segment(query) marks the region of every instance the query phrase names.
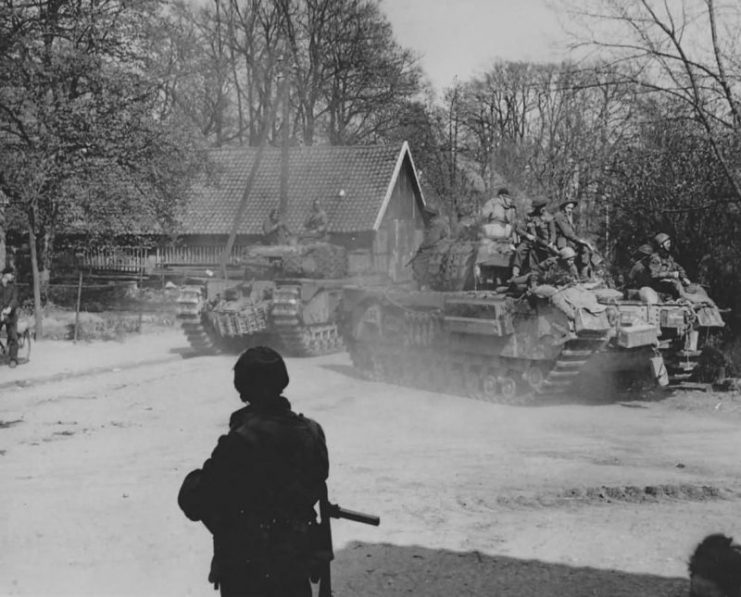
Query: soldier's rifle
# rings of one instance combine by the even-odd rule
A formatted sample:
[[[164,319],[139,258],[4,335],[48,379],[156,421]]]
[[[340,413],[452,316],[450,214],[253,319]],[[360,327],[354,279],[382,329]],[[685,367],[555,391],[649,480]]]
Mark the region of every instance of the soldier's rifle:
[[[320,511],[320,522],[318,526],[319,533],[316,554],[320,563],[318,571],[312,581],[319,582],[318,597],[332,597],[330,564],[334,556],[332,542],[331,526],[330,519],[343,519],[374,526],[380,526],[380,517],[371,514],[345,509],[336,504],[331,504],[326,495],[319,501]]]

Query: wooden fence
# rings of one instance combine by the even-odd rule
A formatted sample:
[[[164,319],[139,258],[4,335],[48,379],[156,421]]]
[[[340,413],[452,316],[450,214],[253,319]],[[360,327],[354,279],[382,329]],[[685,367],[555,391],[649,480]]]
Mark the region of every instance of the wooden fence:
[[[103,271],[127,273],[137,273],[143,271],[147,273],[170,266],[219,266],[224,249],[223,245],[212,245],[210,246],[176,247],[159,247],[150,249],[139,247],[121,247],[92,249],[87,251],[82,258],[81,265],[86,269],[93,271]],[[232,251],[232,260],[243,252],[243,247],[235,246]]]

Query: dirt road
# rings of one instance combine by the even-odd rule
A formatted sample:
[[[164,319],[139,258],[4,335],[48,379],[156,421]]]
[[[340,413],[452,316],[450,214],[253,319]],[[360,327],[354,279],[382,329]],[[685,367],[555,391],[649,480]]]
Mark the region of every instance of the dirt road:
[[[721,531],[741,537],[741,483],[739,398],[708,395],[687,401],[680,398],[660,403],[598,406],[572,405],[513,408],[364,381],[355,377],[346,355],[288,361],[292,380],[286,393],[296,408],[321,422],[327,434],[332,462],[330,482],[331,498],[345,507],[377,513],[383,521],[378,529],[338,520],[334,526],[337,561],[333,569],[336,595],[607,596],[686,595],[686,561],[693,545],[707,533]],[[233,357],[205,357],[174,360],[0,390],[0,571],[0,595],[214,595],[206,581],[211,543],[204,528],[187,520],[177,508],[176,495],[184,474],[203,463],[239,402],[229,384]]]

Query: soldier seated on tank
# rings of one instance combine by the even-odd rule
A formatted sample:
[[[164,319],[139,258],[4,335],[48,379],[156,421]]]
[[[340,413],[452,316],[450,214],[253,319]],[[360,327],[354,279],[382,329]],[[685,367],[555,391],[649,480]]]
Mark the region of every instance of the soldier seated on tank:
[[[565,286],[576,283],[581,279],[575,262],[577,255],[576,251],[570,247],[564,247],[558,251],[558,256],[550,257],[539,264],[537,264],[533,271],[528,275],[528,282],[530,287],[545,284],[556,286]]]
[[[512,270],[512,278],[517,278],[522,273],[535,270],[538,265],[556,253],[555,245],[556,231],[553,217],[545,209],[548,203],[546,199],[535,199],[532,204],[532,210],[527,216],[524,222],[516,226],[520,241],[516,248],[514,258]]]
[[[672,244],[671,238],[666,233],[659,233],[654,237],[655,249],[654,253],[650,256],[648,270],[650,286],[660,293],[667,294],[676,298],[685,297],[687,288],[691,283],[684,270],[675,260],[671,254]]]
[[[573,213],[578,202],[574,199],[567,199],[560,204],[560,209],[554,216],[554,221],[556,232],[556,246],[559,250],[567,246],[571,247],[577,251],[577,267],[581,276],[586,277],[593,248],[587,240],[579,236],[577,224]]]
[[[302,235],[302,238],[320,241],[326,241],[328,237],[328,228],[329,222],[327,214],[322,208],[319,200],[315,199],[312,204],[312,208],[304,223],[304,227]]]
[[[276,207],[270,210],[268,217],[263,221],[263,244],[268,245],[281,245],[288,244],[290,239],[290,231],[280,215],[279,211]]]
[[[637,253],[637,257],[627,275],[626,283],[628,288],[634,289],[638,289],[645,286],[651,286],[651,277],[649,269],[649,265],[650,259],[654,252],[654,248],[651,244],[645,243],[638,248]]]

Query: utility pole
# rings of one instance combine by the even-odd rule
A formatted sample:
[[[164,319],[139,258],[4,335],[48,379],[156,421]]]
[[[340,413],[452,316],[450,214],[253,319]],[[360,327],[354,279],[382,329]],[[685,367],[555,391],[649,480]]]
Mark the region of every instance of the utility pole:
[[[221,260],[220,266],[222,278],[227,279],[227,267],[238,231],[242,223],[253,185],[263,157],[268,138],[269,131],[274,123],[280,98],[284,96],[287,86],[287,77],[283,76],[279,82],[276,101],[272,103],[270,110],[263,122],[258,143],[258,150],[249,173],[238,209],[232,224],[230,232]],[[285,68],[281,58],[279,64],[281,71]]]
[[[281,219],[285,218],[287,210],[288,198],[289,166],[289,142],[290,138],[289,131],[289,91],[288,86],[284,83],[287,79],[287,70],[285,64],[283,64],[282,73],[282,78],[279,85],[281,90],[279,100],[282,104],[281,127],[281,166],[280,183],[279,212]]]

